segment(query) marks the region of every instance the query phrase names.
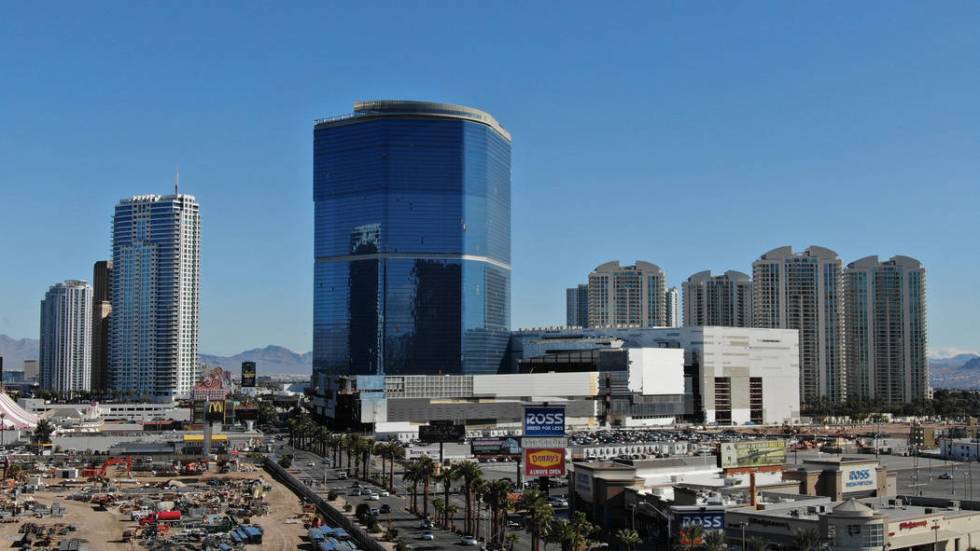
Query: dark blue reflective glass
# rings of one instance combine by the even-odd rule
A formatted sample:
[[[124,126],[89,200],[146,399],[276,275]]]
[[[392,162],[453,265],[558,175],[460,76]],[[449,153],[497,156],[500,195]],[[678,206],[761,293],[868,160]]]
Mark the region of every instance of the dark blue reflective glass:
[[[483,123],[461,119],[417,118],[372,118],[317,126],[314,132],[315,270],[314,311],[314,370],[321,374],[425,374],[496,373],[501,367],[509,336],[510,254],[510,140]]]

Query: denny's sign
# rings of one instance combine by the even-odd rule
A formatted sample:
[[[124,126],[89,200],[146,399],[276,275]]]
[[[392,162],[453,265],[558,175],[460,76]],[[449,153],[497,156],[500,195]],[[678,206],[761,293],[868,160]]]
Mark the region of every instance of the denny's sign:
[[[526,476],[531,477],[562,477],[566,474],[565,451],[563,448],[526,448],[524,451],[524,471]]]

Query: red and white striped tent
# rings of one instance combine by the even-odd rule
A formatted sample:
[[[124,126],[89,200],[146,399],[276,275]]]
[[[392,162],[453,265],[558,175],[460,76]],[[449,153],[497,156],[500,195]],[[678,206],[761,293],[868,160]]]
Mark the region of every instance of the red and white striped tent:
[[[32,428],[36,427],[38,420],[38,416],[28,412],[22,408],[12,399],[6,393],[0,393],[0,411],[3,415],[2,420],[5,429],[14,428],[19,429]]]

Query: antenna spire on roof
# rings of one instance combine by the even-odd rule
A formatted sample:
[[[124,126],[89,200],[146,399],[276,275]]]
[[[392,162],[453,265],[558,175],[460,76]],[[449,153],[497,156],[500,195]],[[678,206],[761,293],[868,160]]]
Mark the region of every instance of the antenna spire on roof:
[[[179,195],[180,172],[179,167],[179,165],[176,170],[175,189],[175,195]]]

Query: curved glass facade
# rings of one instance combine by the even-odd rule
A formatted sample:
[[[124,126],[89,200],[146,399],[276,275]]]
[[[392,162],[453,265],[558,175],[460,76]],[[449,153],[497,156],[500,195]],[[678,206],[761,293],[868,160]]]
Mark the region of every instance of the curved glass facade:
[[[433,104],[386,102],[361,111],[361,104],[352,116],[317,123],[314,132],[315,269],[314,294],[314,385],[325,390],[335,375],[371,375],[495,373],[501,368],[510,335],[510,137],[487,115],[468,117],[466,107],[447,111],[422,108]]]

